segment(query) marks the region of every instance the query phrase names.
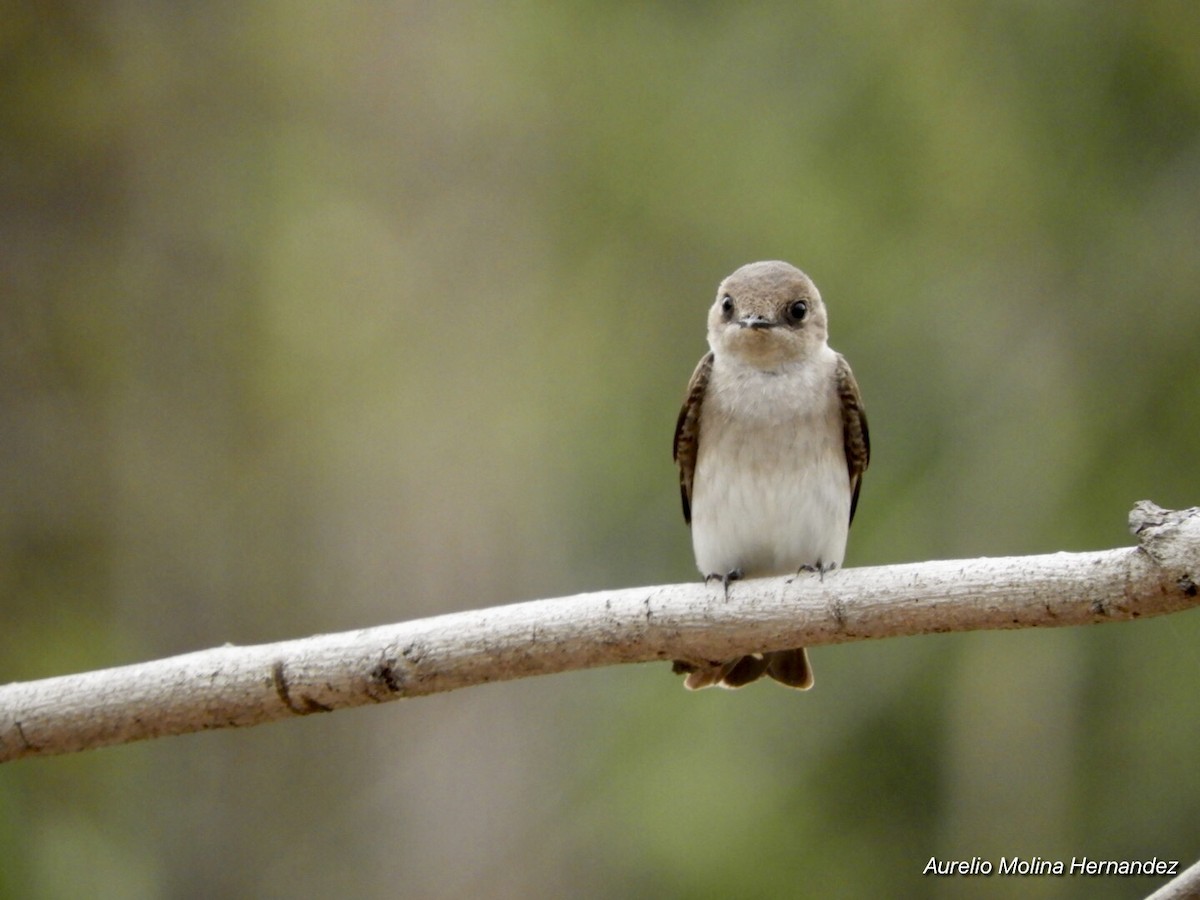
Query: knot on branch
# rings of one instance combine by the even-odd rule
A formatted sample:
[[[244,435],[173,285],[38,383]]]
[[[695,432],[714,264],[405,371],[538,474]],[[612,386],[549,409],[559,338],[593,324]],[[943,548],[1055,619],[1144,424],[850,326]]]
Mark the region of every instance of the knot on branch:
[[[1130,531],[1139,538],[1141,549],[1172,578],[1187,596],[1195,596],[1200,575],[1200,506],[1178,511],[1164,509],[1149,501],[1144,500],[1136,503],[1129,516]]]

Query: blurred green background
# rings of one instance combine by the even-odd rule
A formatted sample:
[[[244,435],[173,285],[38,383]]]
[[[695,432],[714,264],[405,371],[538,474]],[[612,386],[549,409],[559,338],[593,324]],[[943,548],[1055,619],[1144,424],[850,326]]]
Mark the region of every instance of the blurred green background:
[[[1174,508],[1200,503],[1195,467],[1200,420],[1200,5],[1181,3],[563,3],[0,3],[0,683],[126,663],[222,644],[269,641],[527,599],[696,578],[670,457],[670,434],[718,280],[745,261],[783,257],[811,273],[830,308],[832,343],[852,361],[870,413],[875,452],[846,559],[849,565],[1127,546],[1126,512],[1143,497]],[[1200,858],[1200,617],[1189,613],[1123,626],[901,639],[815,650],[818,688],[803,697],[769,686],[688,696],[663,663],[566,674],[235,732],[198,735],[0,767],[0,897],[1143,897],[1158,879],[924,879],[928,858]]]

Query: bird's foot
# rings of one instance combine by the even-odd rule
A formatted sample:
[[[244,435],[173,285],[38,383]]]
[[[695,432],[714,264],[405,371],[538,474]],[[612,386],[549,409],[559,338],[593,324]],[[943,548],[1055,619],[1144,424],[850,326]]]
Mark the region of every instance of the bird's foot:
[[[818,574],[821,582],[823,582],[825,574],[836,569],[837,563],[823,563],[819,561],[814,565],[805,564],[799,567],[797,571],[797,577],[801,573],[813,573]]]
[[[743,571],[740,569],[733,569],[723,574],[719,573],[710,573],[705,576],[704,581],[706,585],[715,580],[719,580],[722,584],[725,598],[728,599],[729,583],[743,579]]]

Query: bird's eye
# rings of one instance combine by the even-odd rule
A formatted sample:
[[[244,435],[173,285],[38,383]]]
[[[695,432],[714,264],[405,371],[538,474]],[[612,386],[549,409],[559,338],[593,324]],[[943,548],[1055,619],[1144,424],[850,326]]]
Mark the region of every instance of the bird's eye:
[[[721,310],[726,321],[731,320],[734,312],[734,302],[731,296],[725,295],[723,298],[721,305]]]
[[[797,324],[801,322],[805,317],[808,310],[808,305],[804,300],[799,300],[792,303],[787,310],[787,316],[792,323]]]

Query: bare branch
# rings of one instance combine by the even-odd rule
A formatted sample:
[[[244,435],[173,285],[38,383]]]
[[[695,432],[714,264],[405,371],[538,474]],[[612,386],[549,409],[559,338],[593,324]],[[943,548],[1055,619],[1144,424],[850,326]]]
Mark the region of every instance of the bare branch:
[[[1129,516],[1140,543],[1138,547],[1097,552],[935,562],[851,569],[825,575],[750,580],[732,585],[728,597],[699,583],[622,589],[464,612],[398,624],[257,646],[226,646],[141,664],[0,687],[0,761],[63,753],[201,730],[254,725],[283,718],[441,692],[484,683],[608,665],[680,658],[718,659],[750,651],[942,632],[1092,624],[1165,614],[1198,605],[1196,581],[1200,579],[1200,509],[1171,512],[1142,501]]]
[[[1146,900],[1193,900],[1200,895],[1200,862],[1197,862],[1151,894],[1147,896]]]

